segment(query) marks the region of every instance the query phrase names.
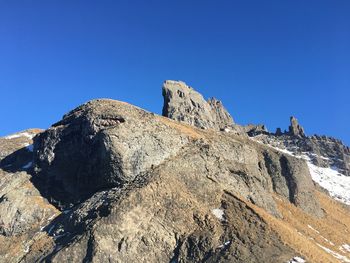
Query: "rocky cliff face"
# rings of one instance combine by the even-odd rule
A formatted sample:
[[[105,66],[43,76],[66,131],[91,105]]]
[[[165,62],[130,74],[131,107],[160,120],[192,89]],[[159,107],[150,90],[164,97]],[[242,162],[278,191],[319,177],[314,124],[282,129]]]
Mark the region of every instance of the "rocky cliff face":
[[[247,262],[294,262],[301,257],[312,262],[337,262],[336,258],[322,249],[331,246],[326,240],[336,242],[337,247],[350,243],[345,231],[350,231],[349,212],[346,207],[337,203],[318,190],[312,180],[307,164],[303,158],[298,158],[266,141],[272,138],[263,126],[252,125],[245,127],[234,124],[232,119],[219,101],[212,99],[206,102],[201,95],[181,82],[166,81],[163,87],[164,105],[163,114],[174,119],[156,115],[126,103],[113,100],[93,100],[73,110],[47,130],[39,132],[34,138],[33,147],[31,137],[19,142],[17,138],[0,139],[0,148],[3,158],[0,164],[0,262]],[[284,138],[307,138],[289,134],[273,135],[276,140]],[[346,252],[336,251],[342,257],[350,256]]]
[[[158,165],[171,156],[176,154],[182,146],[187,143],[188,138],[179,134],[176,130],[168,129],[166,125],[156,121],[154,115],[125,103],[108,100],[95,100],[81,106],[64,116],[62,120],[35,138],[34,151],[34,167],[37,183],[41,185],[48,197],[63,206],[69,206],[78,203],[99,190],[115,187],[120,187],[146,172],[153,167]]]
[[[289,127],[289,131],[283,133],[279,127],[275,133],[262,132],[260,131],[250,135],[261,142],[283,150],[287,150],[296,156],[304,155],[315,165],[323,167],[332,167],[347,176],[350,176],[350,148],[337,139],[331,137],[315,135],[311,136],[306,136],[304,132],[304,128],[298,123],[295,117],[290,118],[291,123]]]
[[[183,82],[179,81],[168,81],[170,80],[164,82],[163,87],[163,95],[164,101],[163,112],[163,116],[179,121],[204,129],[211,128],[220,130],[232,126],[234,123],[232,118],[219,100],[212,98],[207,101],[205,101],[201,94],[197,92],[192,88],[188,86]]]

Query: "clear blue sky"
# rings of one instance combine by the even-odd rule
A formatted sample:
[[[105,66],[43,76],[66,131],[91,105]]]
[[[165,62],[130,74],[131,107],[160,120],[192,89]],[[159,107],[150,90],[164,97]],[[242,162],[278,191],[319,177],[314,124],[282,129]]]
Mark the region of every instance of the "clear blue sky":
[[[222,100],[238,124],[263,123],[272,131],[277,127],[287,128],[290,115],[296,115],[308,134],[324,134],[340,138],[349,145],[350,139],[350,1],[294,0],[259,1],[207,0],[112,1],[38,0],[0,0],[0,136],[32,127],[46,128],[61,118],[63,114],[82,103],[94,98],[111,98],[128,102],[160,114],[162,106],[161,86],[164,79],[183,80],[207,97],[214,96]]]

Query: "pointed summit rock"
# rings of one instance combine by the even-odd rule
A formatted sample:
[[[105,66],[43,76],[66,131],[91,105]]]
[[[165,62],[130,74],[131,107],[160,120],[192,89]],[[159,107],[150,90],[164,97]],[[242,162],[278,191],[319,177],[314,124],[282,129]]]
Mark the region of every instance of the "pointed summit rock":
[[[305,137],[305,135],[303,127],[299,125],[298,120],[293,116],[291,116],[290,119],[289,134],[293,136],[296,136]]]
[[[163,113],[162,111],[163,116],[179,121],[184,122],[202,129],[212,128],[217,130],[232,126],[235,123],[230,115],[219,100],[212,98],[207,101],[203,98],[203,96],[185,83],[181,81],[166,80],[163,85],[163,91],[162,93],[164,98]]]

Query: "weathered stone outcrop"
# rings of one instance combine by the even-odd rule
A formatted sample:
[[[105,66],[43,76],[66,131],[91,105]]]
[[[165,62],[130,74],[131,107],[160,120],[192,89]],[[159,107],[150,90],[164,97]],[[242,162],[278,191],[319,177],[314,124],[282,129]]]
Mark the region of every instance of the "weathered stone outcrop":
[[[7,166],[6,168],[9,169],[11,165],[15,170],[19,167],[26,165],[32,158],[32,138],[43,130],[37,129],[31,129],[20,132],[4,137],[0,137],[0,168]]]
[[[232,126],[234,123],[234,122],[231,116],[225,108],[220,100],[217,100],[217,99],[213,97],[208,100],[208,104],[210,105],[213,118],[216,125],[219,129],[224,129],[224,128]]]
[[[268,132],[268,131],[265,125],[261,124],[259,125],[249,124],[245,126],[244,127],[244,131],[250,136],[254,136],[260,134],[267,134]]]
[[[310,158],[313,162],[316,165],[324,167],[336,167],[343,174],[350,176],[350,148],[342,143],[340,140],[331,137],[314,135],[314,136],[309,137],[303,142],[299,142],[299,147],[301,151],[307,151],[311,153]]]
[[[207,103],[202,95],[197,92],[192,88],[186,85],[184,82],[167,80],[163,85],[163,92],[164,104],[162,112],[163,116],[195,126],[199,128],[205,129],[209,128],[217,130],[232,126],[234,123],[232,118],[220,101],[214,98],[209,99]]]
[[[303,127],[299,125],[298,121],[295,117],[291,116],[290,119],[289,134],[293,136],[296,136],[305,137],[305,135]]]
[[[288,127],[288,131],[286,131],[282,132],[281,128],[277,128],[275,134],[273,135],[278,136],[286,135],[295,137],[304,138],[306,137],[304,130],[304,128],[299,124],[297,119],[293,116],[291,116],[290,119],[290,126]],[[258,134],[254,134],[253,136],[257,135]]]
[[[119,186],[132,181],[137,176],[144,173],[163,162],[167,158],[177,153],[181,147],[187,143],[187,138],[183,136],[175,129],[170,129],[155,118],[152,114],[125,103],[111,100],[93,100],[81,106],[64,116],[63,120],[55,124],[50,128],[35,138],[34,149],[34,167],[37,183],[40,184],[45,194],[59,205],[65,205],[74,204],[85,199],[99,190]]]
[[[40,229],[40,223],[45,226],[45,219],[47,220],[50,216],[54,215],[56,209],[43,199],[37,189],[30,183],[30,175],[24,172],[18,172],[14,174],[7,173],[1,170],[0,171],[0,216],[0,235],[8,237],[22,235],[29,232],[33,229]],[[36,199],[42,199],[42,203],[35,202]]]
[[[268,173],[271,177],[274,191],[288,199],[292,203],[300,207],[305,211],[311,214],[321,217],[323,214],[314,196],[314,185],[310,176],[305,176],[309,174],[309,170],[304,160],[295,158],[295,157],[277,152],[265,151],[264,154],[266,168]]]
[[[259,141],[265,144],[278,148],[287,150],[297,156],[305,155],[313,164],[322,167],[332,167],[336,169],[341,173],[350,177],[350,148],[337,139],[331,137],[314,135],[304,137],[291,135],[287,132],[281,133],[279,129],[275,134],[263,132],[253,133],[249,133],[249,136],[255,137]]]
[[[271,133],[258,129],[246,132],[248,135],[263,143],[283,150],[287,150],[297,156],[305,155],[314,165],[322,167],[332,167],[337,170],[342,174],[350,176],[350,148],[342,143],[343,142],[332,137],[315,135],[311,136],[306,136],[303,128],[301,127],[296,118],[292,117],[291,116],[289,130],[282,132],[281,128],[277,128],[276,133]]]
[[[166,159],[179,154],[180,150],[191,142],[191,138],[180,132],[176,129],[172,129],[152,114],[124,103],[110,100],[95,100],[81,106],[64,116],[63,120],[55,124],[50,128],[36,137],[34,147],[34,169],[36,173],[35,179],[49,199],[63,206],[79,203],[97,191],[114,187],[120,187],[131,182],[139,176],[143,176],[157,166],[163,163]],[[190,160],[186,166],[187,171],[193,167],[192,173],[198,173],[203,167],[207,167],[208,171],[202,170],[203,174],[212,174],[213,178],[220,174],[216,180],[220,180],[224,184],[228,185],[232,184],[232,191],[248,199],[274,214],[278,214],[270,194],[272,190],[270,174],[262,172],[260,151],[248,141],[244,142],[236,141],[230,137],[214,133],[210,144],[202,143],[190,144],[193,149],[193,154],[196,158],[190,157],[181,157],[183,166]],[[201,158],[197,157],[205,147],[209,147]],[[293,163],[289,170],[301,164]],[[299,176],[308,177],[307,171],[302,171],[306,173]]]
[[[53,244],[47,236],[46,233],[41,231],[60,212],[43,197],[40,192],[31,181],[31,176],[29,173],[33,161],[32,154],[32,138],[41,130],[33,129],[10,135],[6,137],[0,138],[0,155],[3,159],[0,162],[0,262],[21,262],[22,259],[31,249],[33,254],[39,250],[34,249],[35,246],[43,251],[43,247],[40,247],[40,242],[47,239],[47,244]],[[30,261],[35,262],[36,260]]]

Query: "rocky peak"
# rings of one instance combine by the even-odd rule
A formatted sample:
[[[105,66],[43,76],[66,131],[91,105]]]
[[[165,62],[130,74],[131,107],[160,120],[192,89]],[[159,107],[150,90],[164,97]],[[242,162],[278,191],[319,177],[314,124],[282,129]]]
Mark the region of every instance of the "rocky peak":
[[[280,136],[284,134],[283,133],[281,129],[282,128],[277,128],[275,134],[276,136]]]
[[[166,80],[163,85],[163,93],[164,102],[162,114],[164,116],[175,120],[184,122],[202,129],[212,128],[217,130],[232,126],[234,123],[233,119],[224,107],[221,101],[214,98],[212,98],[207,101],[203,98],[203,96],[185,83],[181,81]]]
[[[305,135],[303,127],[299,125],[298,120],[293,116],[291,116],[290,119],[289,134],[293,136],[296,136],[305,137]]]
[[[220,100],[215,99],[217,98],[211,97],[213,98],[208,99],[208,103],[210,106],[212,110],[212,113],[216,123],[220,129],[222,129],[228,126],[232,126],[234,123],[233,119],[226,109],[225,108]]]

